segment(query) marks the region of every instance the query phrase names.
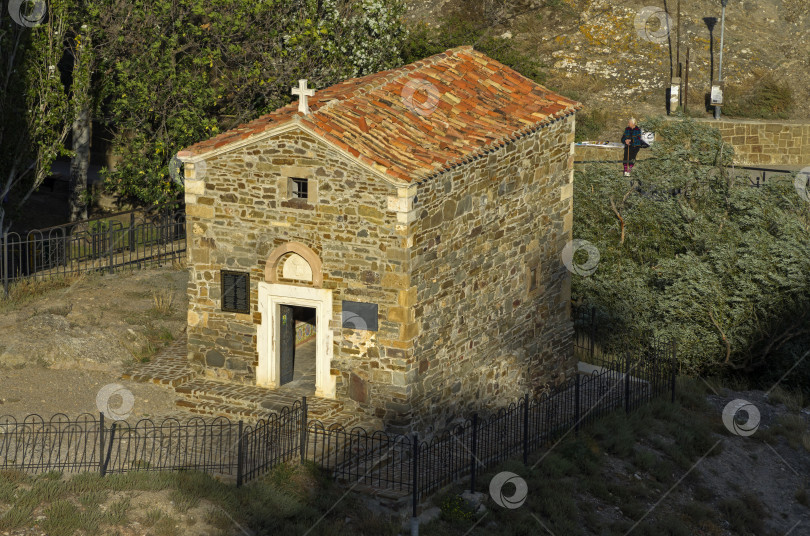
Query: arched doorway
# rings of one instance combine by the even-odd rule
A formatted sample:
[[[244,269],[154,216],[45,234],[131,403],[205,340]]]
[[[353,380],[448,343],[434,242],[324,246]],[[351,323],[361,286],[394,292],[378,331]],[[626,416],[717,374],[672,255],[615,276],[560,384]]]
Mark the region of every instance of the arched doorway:
[[[266,261],[264,282],[259,283],[259,310],[262,316],[262,321],[258,328],[257,341],[259,360],[256,379],[258,385],[274,388],[283,388],[286,384],[305,390],[309,385],[308,380],[312,364],[306,361],[310,356],[314,361],[314,395],[329,398],[335,398],[335,381],[330,372],[332,353],[332,337],[329,325],[332,314],[332,291],[321,288],[323,279],[321,261],[315,252],[300,242],[290,242],[274,249]],[[307,315],[311,315],[314,322],[315,335],[310,354],[300,355],[296,364],[296,333],[302,319],[308,322]]]

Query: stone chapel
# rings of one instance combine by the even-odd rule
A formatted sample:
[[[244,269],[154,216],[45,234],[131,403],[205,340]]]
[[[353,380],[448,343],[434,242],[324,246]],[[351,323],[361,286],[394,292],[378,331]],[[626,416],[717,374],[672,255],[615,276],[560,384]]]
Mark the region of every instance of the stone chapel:
[[[184,166],[189,265],[188,358],[212,378],[282,390],[294,386],[308,395],[349,401],[393,430],[441,428],[451,420],[480,409],[500,407],[524,394],[576,374],[570,314],[570,276],[561,259],[562,248],[572,239],[574,116],[582,105],[554,93],[466,45],[399,68],[349,80],[314,92],[301,80],[296,102],[177,153]]]

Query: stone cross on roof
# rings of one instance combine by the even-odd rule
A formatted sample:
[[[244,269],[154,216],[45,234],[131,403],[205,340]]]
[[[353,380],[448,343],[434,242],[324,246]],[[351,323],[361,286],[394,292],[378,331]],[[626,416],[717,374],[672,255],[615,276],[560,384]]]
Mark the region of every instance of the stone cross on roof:
[[[299,101],[298,112],[305,114],[309,114],[308,97],[314,96],[316,90],[307,88],[307,79],[300,79],[298,88],[292,88],[292,95],[299,95]]]

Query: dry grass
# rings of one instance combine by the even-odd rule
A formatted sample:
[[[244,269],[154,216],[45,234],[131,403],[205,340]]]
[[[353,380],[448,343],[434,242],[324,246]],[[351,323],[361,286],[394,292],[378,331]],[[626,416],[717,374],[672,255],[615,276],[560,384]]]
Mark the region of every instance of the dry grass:
[[[557,76],[549,79],[546,84],[549,87],[553,87],[555,91],[569,98],[585,103],[589,100],[589,96],[600,93],[608,87],[609,81],[597,76],[576,72],[578,73],[571,73],[571,77],[565,76]]]
[[[163,316],[170,316],[174,308],[175,296],[175,292],[171,289],[167,288],[152,292],[153,304],[152,311]]]
[[[300,534],[314,525],[316,534],[328,533],[338,536],[391,536],[398,534],[397,525],[385,516],[376,515],[351,497],[344,497],[345,489],[332,484],[312,465],[287,464],[275,468],[266,475],[239,489],[212,476],[192,471],[168,472],[136,471],[102,477],[96,472],[65,476],[55,472],[34,476],[8,471],[0,471],[0,492],[6,489],[6,500],[0,499],[0,532],[47,534],[51,536],[98,536],[110,534],[135,534],[129,530],[135,520],[143,526],[137,533],[155,536],[176,536],[182,534],[240,534],[245,533]],[[323,520],[320,516],[328,510],[334,510],[331,519]]]
[[[787,83],[774,77],[771,72],[760,70],[755,70],[752,77],[737,85],[731,85],[726,88],[723,111],[725,115],[751,118],[770,119],[784,119],[789,118],[794,107],[795,101],[792,89]]]
[[[84,280],[87,276],[84,274],[75,274],[45,279],[24,279],[13,282],[9,286],[8,296],[4,296],[0,288],[0,313],[16,310],[26,305],[36,298],[44,295],[55,290],[68,288]]]
[[[798,389],[786,389],[780,386],[776,386],[769,394],[769,400],[775,404],[784,404],[789,411],[793,412],[797,412],[804,407],[804,399],[802,391]]]

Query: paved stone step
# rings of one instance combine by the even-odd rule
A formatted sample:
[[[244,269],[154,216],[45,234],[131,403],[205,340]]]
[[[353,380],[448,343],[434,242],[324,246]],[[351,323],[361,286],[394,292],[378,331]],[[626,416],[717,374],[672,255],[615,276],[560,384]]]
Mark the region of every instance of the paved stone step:
[[[194,378],[198,375],[187,359],[186,336],[184,334],[161,351],[148,363],[136,365],[133,369],[123,374],[121,378],[127,380],[175,387]]]
[[[266,417],[273,413],[269,411],[261,411],[228,404],[194,401],[189,400],[185,398],[181,398],[176,400],[175,404],[178,409],[199,415],[219,417],[219,416],[226,417],[231,420],[255,421]]]
[[[301,400],[299,393],[248,385],[243,385],[205,378],[197,378],[176,387],[175,390],[180,396],[176,403],[177,408],[199,414],[233,416],[240,416],[245,419],[256,419],[273,412],[279,412]],[[327,427],[333,424],[339,424],[349,429],[362,423],[367,430],[379,429],[382,423],[377,419],[370,419],[356,410],[353,404],[330,399],[308,396],[307,401],[309,421],[319,420]]]
[[[270,389],[253,385],[236,384],[229,382],[204,378],[196,378],[176,387],[175,391],[190,400],[205,400],[253,409],[279,411],[284,407],[292,406],[296,401],[301,401],[303,394],[296,391]],[[321,399],[311,395],[307,397],[310,407],[329,408],[339,411],[343,405],[340,401]]]
[[[202,416],[225,417],[231,420],[243,420],[247,422],[255,422],[276,412],[263,409],[254,409],[223,403],[190,400],[186,398],[178,398],[175,403],[180,410]],[[361,419],[361,415],[348,415],[344,413],[337,412],[326,414],[317,414],[313,417],[312,408],[308,405],[310,421],[316,418],[327,427],[337,423],[348,430],[355,427],[359,426],[369,431],[379,429],[382,423]]]

